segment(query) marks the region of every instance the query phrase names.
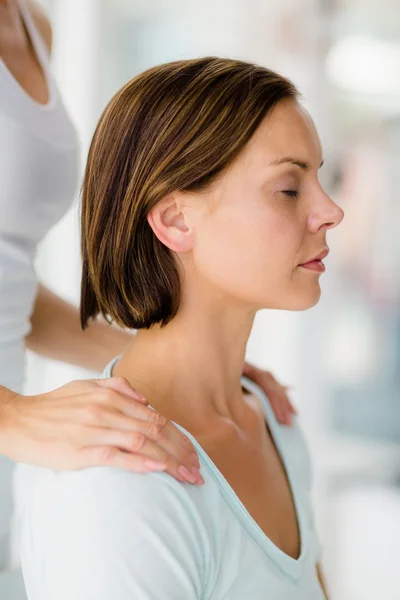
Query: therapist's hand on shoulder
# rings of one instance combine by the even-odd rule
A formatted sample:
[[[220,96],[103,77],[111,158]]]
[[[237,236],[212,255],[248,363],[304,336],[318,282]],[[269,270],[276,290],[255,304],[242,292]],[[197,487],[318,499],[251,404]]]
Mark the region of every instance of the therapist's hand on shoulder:
[[[76,470],[97,466],[110,466],[142,473],[165,471],[181,482],[200,484],[204,482],[199,471],[199,463],[196,451],[191,441],[169,420],[148,406],[147,400],[132,388],[126,379],[118,377],[106,379],[73,381],[51,392],[34,396],[23,396],[0,387],[0,453],[15,461],[62,470]],[[267,395],[279,422],[289,424],[295,411],[287,395],[286,388],[278,383],[272,374],[245,363],[244,374],[260,386]]]
[[[62,470],[75,470],[96,466],[111,466],[142,473],[164,470],[179,481],[202,484],[203,480],[198,469],[199,463],[196,451],[191,441],[167,419],[148,406],[148,402],[123,378],[114,377],[108,379],[73,381],[51,392],[34,396],[24,396],[0,389],[8,395],[0,407],[0,453],[16,461]]]
[[[289,399],[287,391],[290,387],[281,385],[269,371],[263,370],[248,363],[244,364],[243,374],[252,380],[265,392],[272,407],[276,417],[279,422],[284,425],[291,425],[293,415],[297,414],[296,410]]]

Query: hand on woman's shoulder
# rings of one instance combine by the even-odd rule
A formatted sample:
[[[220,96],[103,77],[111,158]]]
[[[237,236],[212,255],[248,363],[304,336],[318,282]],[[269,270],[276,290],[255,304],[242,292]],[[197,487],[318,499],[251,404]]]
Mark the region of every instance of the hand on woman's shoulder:
[[[27,0],[28,7],[31,15],[48,49],[49,53],[51,53],[52,47],[52,29],[50,21],[44,9],[40,5],[37,1],[33,0]]]

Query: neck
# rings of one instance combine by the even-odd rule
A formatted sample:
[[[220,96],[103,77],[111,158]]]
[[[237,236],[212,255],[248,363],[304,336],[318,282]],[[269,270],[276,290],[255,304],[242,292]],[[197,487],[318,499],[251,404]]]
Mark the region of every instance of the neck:
[[[135,388],[147,397],[151,405],[171,419],[182,422],[206,423],[214,416],[222,416],[236,421],[240,420],[244,407],[240,379],[245,358],[246,346],[251,330],[255,314],[239,308],[227,309],[226,305],[216,309],[215,305],[209,310],[196,298],[195,302],[181,306],[175,318],[165,327],[156,326],[148,330],[140,330],[135,337],[135,341],[116,366],[113,374],[125,376]]]

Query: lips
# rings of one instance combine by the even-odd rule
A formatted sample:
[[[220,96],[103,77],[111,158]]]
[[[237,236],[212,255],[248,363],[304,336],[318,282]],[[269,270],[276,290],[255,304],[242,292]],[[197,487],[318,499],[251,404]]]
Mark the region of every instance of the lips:
[[[329,254],[329,250],[328,248],[324,249],[321,253],[310,259],[306,262],[299,265],[301,267],[318,272],[324,272],[325,270],[325,266],[322,262],[322,260]]]
[[[301,267],[302,266],[311,262],[324,260],[323,259],[329,254],[329,250],[327,247],[326,249],[321,252],[321,253],[314,257],[309,259],[309,260],[304,263],[301,264]]]

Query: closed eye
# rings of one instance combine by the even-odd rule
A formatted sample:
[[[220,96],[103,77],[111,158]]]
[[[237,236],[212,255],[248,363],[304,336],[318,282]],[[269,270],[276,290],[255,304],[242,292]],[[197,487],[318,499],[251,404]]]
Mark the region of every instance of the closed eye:
[[[298,192],[295,190],[283,190],[282,193],[283,193],[290,197],[296,197],[298,196]]]

